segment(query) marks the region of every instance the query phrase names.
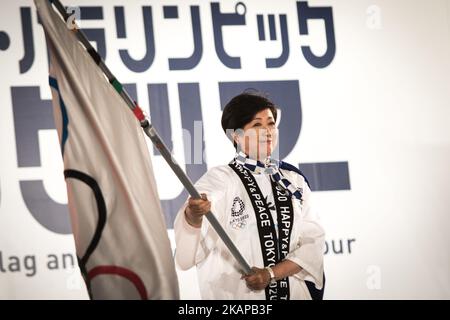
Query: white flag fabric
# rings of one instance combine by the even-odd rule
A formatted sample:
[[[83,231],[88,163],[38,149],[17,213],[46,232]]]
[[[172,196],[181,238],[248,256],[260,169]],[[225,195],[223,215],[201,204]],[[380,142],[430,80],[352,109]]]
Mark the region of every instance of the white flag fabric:
[[[52,89],[54,117],[61,144],[68,195],[68,201],[79,264],[93,299],[179,299],[177,278],[169,240],[156,187],[151,161],[142,130],[137,120],[83,46],[78,42],[75,32],[70,30],[47,0],[34,0],[45,32],[51,59],[49,83]]]

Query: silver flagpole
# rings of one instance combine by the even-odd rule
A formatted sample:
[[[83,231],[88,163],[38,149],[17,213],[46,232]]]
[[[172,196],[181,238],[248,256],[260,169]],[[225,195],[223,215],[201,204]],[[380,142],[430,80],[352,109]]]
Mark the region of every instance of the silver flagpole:
[[[139,120],[142,128],[147,135],[166,161],[180,181],[192,197],[199,200],[201,196],[194,186],[192,182],[174,159],[168,148],[164,143],[155,129],[150,122],[147,116],[143,114],[137,103],[134,102],[118,80],[115,77],[106,65],[103,60],[97,52],[92,46],[82,31],[76,25],[76,34],[78,39],[83,45],[94,60],[99,66],[109,81],[120,95]],[[231,253],[238,262],[246,274],[251,274],[251,268],[227,234],[211,211],[205,215],[211,225],[225,244]],[[54,5],[67,24],[70,16],[59,0],[47,0]]]

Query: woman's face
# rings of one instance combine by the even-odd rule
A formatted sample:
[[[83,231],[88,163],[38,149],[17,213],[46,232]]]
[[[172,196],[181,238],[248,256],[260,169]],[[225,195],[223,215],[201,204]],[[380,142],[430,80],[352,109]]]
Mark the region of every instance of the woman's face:
[[[276,126],[275,120],[271,110],[268,108],[257,113],[252,120],[243,127],[243,132],[236,134],[235,139],[240,148],[251,158],[263,161],[266,158],[271,155],[277,144],[278,140],[278,130]]]

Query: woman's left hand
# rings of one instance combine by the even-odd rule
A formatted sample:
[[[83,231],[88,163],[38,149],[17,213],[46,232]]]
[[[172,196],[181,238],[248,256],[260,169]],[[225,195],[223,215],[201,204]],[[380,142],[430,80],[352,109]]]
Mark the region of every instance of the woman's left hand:
[[[247,287],[252,290],[261,290],[265,289],[270,282],[270,274],[267,269],[262,268],[252,267],[252,273],[247,275],[244,275],[240,278],[245,280],[246,282]]]

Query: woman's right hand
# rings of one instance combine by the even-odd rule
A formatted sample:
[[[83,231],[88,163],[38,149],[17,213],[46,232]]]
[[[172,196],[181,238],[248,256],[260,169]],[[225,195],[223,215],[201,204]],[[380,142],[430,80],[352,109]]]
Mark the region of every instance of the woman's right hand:
[[[195,199],[191,197],[188,200],[188,204],[185,210],[185,214],[186,220],[190,225],[197,228],[201,227],[203,216],[208,213],[211,209],[211,202],[207,200],[206,194],[202,193],[201,195],[202,199]]]

